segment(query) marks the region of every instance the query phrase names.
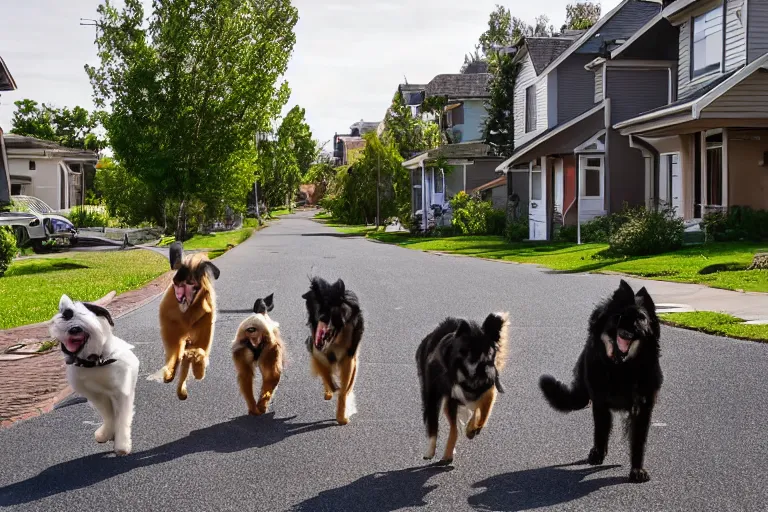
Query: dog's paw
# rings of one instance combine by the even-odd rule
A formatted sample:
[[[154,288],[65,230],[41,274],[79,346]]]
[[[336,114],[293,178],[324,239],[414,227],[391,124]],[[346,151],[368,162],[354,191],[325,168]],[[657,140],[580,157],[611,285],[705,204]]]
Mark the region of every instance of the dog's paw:
[[[177,396],[180,400],[185,401],[188,397],[188,392],[185,384],[184,386],[177,389]]]
[[[127,455],[131,453],[132,445],[131,440],[118,443],[116,441],[114,451],[117,456],[123,456]]]
[[[439,461],[438,465],[443,466],[447,466],[452,464],[453,462],[453,457],[448,458],[444,457]]]
[[[590,451],[588,456],[587,461],[589,465],[601,465],[603,462],[605,457],[605,453],[599,450],[594,446]]]
[[[470,428],[468,427],[466,431],[466,437],[471,440],[472,439],[478,435],[482,430],[482,428],[480,427],[474,428]]]
[[[642,483],[646,482],[650,480],[650,475],[645,469],[641,468],[633,468],[629,475],[629,481],[635,483]]]
[[[423,455],[424,460],[430,460],[434,458],[436,450],[436,437],[430,437],[428,441],[428,446],[424,456]]]
[[[162,378],[164,383],[169,383],[173,381],[175,377],[175,368],[173,369],[167,369],[167,368],[162,370]]]
[[[261,403],[256,405],[253,409],[249,409],[249,414],[252,415],[261,415],[265,413],[267,409],[267,405],[265,404],[261,404]]]
[[[348,417],[337,417],[337,422],[338,424],[343,426],[348,424],[350,420]]]
[[[103,425],[95,431],[94,435],[96,442],[101,444],[109,441],[113,439],[114,435],[106,426],[107,425]]]
[[[333,397],[333,392],[329,391],[326,390],[324,393],[324,400],[328,401],[332,399]]]

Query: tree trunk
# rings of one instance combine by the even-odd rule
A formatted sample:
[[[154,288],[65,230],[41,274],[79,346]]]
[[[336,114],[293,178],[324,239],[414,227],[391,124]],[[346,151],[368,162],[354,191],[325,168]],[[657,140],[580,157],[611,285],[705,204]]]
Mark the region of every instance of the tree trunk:
[[[756,270],[760,269],[764,270],[768,270],[768,253],[757,253],[754,257],[751,265],[748,270]]]
[[[186,213],[185,209],[186,205],[186,200],[182,200],[180,204],[176,230],[175,236],[177,241],[183,242],[186,234]]]

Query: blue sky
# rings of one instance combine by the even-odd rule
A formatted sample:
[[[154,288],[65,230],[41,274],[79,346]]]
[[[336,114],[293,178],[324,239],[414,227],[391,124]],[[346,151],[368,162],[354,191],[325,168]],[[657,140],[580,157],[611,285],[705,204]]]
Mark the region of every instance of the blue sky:
[[[328,141],[335,132],[344,133],[355,120],[377,121],[381,119],[397,86],[406,77],[410,83],[425,83],[437,74],[458,72],[465,53],[470,52],[486,27],[489,14],[498,2],[509,6],[515,16],[531,21],[539,14],[546,14],[556,28],[562,25],[568,0],[418,0],[293,0],[301,16],[296,28],[297,43],[286,77],[292,89],[292,95],[286,109],[298,104],[306,109],[308,121],[317,140]],[[79,26],[79,18],[93,18],[100,0],[3,0],[0,21],[0,53],[17,82],[18,90],[0,96],[0,126],[9,131],[14,101],[27,98],[60,106],[80,106],[92,108],[91,89],[83,68],[84,63],[97,64],[93,27]],[[616,6],[620,0],[602,0],[603,14]]]

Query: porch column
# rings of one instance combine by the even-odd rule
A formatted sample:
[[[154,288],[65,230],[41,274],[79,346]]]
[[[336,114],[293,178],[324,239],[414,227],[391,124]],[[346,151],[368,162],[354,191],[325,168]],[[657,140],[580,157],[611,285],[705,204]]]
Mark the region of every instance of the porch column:
[[[576,185],[575,189],[577,208],[577,244],[580,245],[582,244],[581,237],[581,220],[580,220],[582,208],[581,207],[580,180],[581,182],[581,156],[577,154],[576,159]]]
[[[466,192],[467,190],[466,171],[467,165],[465,162],[463,165],[463,191]]]
[[[427,210],[426,183],[426,171],[423,159],[420,164],[422,173],[422,222],[423,230],[426,232],[428,228]]]
[[[723,140],[722,153],[722,194],[721,203],[722,207],[727,208],[729,205],[729,168],[728,164],[729,160],[728,151],[728,137],[729,133],[727,128],[723,128],[722,136]]]

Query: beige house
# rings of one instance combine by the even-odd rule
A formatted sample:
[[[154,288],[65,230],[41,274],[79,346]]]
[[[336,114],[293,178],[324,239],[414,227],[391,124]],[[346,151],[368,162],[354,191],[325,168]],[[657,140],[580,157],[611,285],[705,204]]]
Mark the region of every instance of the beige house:
[[[13,134],[5,134],[3,137],[7,154],[11,196],[22,195],[37,197],[55,210],[67,210],[74,206],[84,204],[86,176],[95,174],[95,166],[99,158],[95,152],[65,147],[52,142]]]
[[[3,143],[3,130],[0,126],[0,205],[7,204],[10,200],[10,182],[8,174],[8,162],[4,144]],[[16,89],[16,83],[8,70],[1,56],[0,58],[0,92],[7,91],[11,91]]]
[[[674,52],[678,62],[671,74],[669,103],[616,124],[614,128],[629,137],[646,158],[646,187],[649,203],[669,203],[677,208],[678,214],[686,219],[701,219],[706,212],[738,205],[768,210],[768,3],[764,0],[686,0],[672,3],[613,54],[658,51],[658,27],[668,24],[677,30]]]

